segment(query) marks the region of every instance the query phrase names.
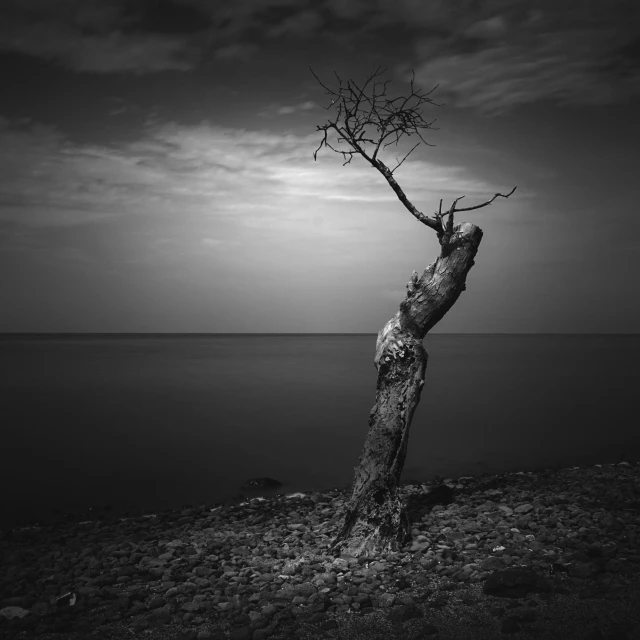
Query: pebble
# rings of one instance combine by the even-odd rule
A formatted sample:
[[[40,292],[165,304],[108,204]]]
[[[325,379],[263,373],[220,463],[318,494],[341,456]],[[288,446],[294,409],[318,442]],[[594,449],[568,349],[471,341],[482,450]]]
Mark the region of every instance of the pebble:
[[[543,599],[578,588],[586,598],[596,594],[612,599],[640,574],[640,463],[618,463],[579,468],[462,477],[400,487],[412,522],[411,538],[400,551],[371,558],[333,557],[327,548],[340,525],[348,495],[347,489],[240,501],[233,504],[201,506],[129,518],[115,518],[0,531],[0,638],[98,638],[107,636],[83,635],[118,623],[138,637],[160,637],[155,630],[172,629],[172,639],[259,640],[284,637],[297,624],[310,624],[330,635],[339,631],[338,618],[347,613],[363,617],[382,611],[394,625],[420,618],[423,603],[436,610],[446,605],[452,591],[478,583],[494,603],[486,613],[504,616],[502,603],[537,594]],[[502,633],[511,633],[536,619],[535,609],[502,621]],[[431,623],[422,626],[422,636],[439,633]],[[462,606],[476,602],[468,593],[462,598]]]

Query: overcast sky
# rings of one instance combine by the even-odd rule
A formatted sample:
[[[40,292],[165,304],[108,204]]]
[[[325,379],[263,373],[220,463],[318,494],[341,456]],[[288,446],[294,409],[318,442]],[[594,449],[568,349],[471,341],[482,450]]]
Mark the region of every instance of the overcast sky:
[[[324,148],[313,158],[323,134],[315,129],[337,115],[309,67],[333,90],[350,78],[361,85],[379,65],[386,70],[387,98],[409,95],[412,69],[416,87],[442,106],[424,104],[422,116],[435,127],[422,133],[425,140],[393,174],[411,202],[426,216],[464,194],[461,206],[471,206],[518,186],[511,198],[456,217],[479,225],[485,233],[464,294],[433,332],[498,333],[633,333],[640,329],[639,103],[640,85],[640,4],[635,0],[563,2],[545,1],[295,0],[1,0],[0,19],[0,332],[377,332],[397,310],[413,270],[420,272],[438,256],[437,237],[405,209],[380,173],[357,154],[346,167],[342,155]],[[391,169],[420,140],[414,135],[380,154]]]

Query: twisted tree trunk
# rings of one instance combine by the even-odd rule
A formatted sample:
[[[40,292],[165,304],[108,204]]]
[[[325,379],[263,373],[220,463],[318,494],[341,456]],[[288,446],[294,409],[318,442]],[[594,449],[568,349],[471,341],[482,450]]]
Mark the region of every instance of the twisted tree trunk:
[[[424,381],[428,355],[422,344],[425,335],[447,312],[465,289],[466,277],[473,264],[483,234],[481,228],[469,223],[462,223],[448,230],[454,232],[439,235],[442,250],[439,258],[425,270],[419,279],[416,271],[407,286],[408,292],[397,313],[378,334],[374,363],[378,371],[376,401],[369,416],[369,430],[352,485],[352,495],[346,507],[343,526],[332,544],[332,551],[353,556],[374,555],[380,552],[398,551],[409,535],[409,522],[398,494],[398,486],[406,455],[411,420],[419,402]]]

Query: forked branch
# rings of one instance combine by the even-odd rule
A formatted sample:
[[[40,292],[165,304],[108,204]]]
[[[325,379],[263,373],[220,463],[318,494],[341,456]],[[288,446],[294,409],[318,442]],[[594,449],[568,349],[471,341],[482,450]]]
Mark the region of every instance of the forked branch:
[[[339,83],[338,92],[326,87],[310,67],[311,73],[332,98],[331,104],[324,109],[337,108],[337,117],[323,125],[318,125],[316,130],[324,132],[324,136],[314,154],[314,161],[323,145],[342,155],[345,160],[343,166],[350,163],[354,154],[358,153],[383,175],[406,208],[421,222],[436,231],[441,244],[453,234],[453,216],[457,202],[463,197],[457,198],[447,212],[442,213],[442,199],[440,203],[440,210],[431,217],[423,215],[408,199],[392,175],[420,143],[416,144],[391,171],[377,156],[385,139],[395,135],[396,146],[402,136],[416,133],[425,144],[432,146],[423,139],[419,130],[432,128],[433,121],[427,122],[422,118],[420,105],[426,102],[438,106],[444,106],[433,102],[429,96],[437,87],[422,95],[414,90],[414,72],[410,83],[411,91],[409,96],[381,100],[386,94],[386,86],[389,81],[375,83],[375,78],[385,72],[379,66],[361,87],[349,79],[344,87],[341,78],[333,71]],[[335,130],[338,135],[338,143],[345,142],[350,146],[350,150],[335,149],[327,140],[329,130]],[[490,205],[497,196],[508,198],[515,190],[506,195],[497,193],[489,202],[456,211],[468,211]],[[375,126],[378,138],[367,137],[366,126]],[[370,156],[364,148],[365,143],[376,145]],[[367,96],[366,89],[373,80],[372,94]],[[410,107],[408,102],[417,97],[417,103]],[[384,142],[385,148],[395,141]],[[442,220],[449,215],[446,225]]]
[[[502,197],[507,198],[514,193],[517,187],[515,187],[507,194],[496,193],[490,200],[478,205],[466,208],[455,209],[458,201],[466,196],[461,196],[455,200],[449,210],[442,213],[442,200],[440,200],[440,204],[439,211],[434,213],[436,220],[438,220],[442,228],[442,234],[448,238],[452,235],[453,229],[454,213],[464,211],[468,211],[478,209],[486,206],[490,204],[498,197]],[[449,216],[446,226],[443,222],[444,216]]]

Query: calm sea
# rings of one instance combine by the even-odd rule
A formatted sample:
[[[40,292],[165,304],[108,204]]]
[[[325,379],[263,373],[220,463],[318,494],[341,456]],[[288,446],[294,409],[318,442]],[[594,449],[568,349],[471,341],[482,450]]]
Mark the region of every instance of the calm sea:
[[[248,478],[268,476],[283,482],[282,491],[319,490],[349,485],[367,432],[368,415],[375,398],[374,335],[138,335],[0,336],[0,406],[1,410],[0,479],[2,490],[0,528],[33,521],[48,522],[58,511],[81,514],[111,506],[113,512],[166,509],[226,500],[237,493]],[[640,385],[640,335],[539,335],[433,334],[423,342],[430,355],[422,400],[414,416],[403,478],[423,480],[551,466],[568,466],[640,459],[640,432],[637,427],[637,396]]]

